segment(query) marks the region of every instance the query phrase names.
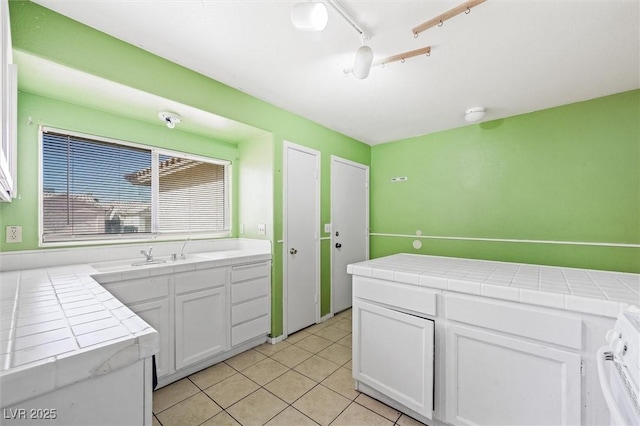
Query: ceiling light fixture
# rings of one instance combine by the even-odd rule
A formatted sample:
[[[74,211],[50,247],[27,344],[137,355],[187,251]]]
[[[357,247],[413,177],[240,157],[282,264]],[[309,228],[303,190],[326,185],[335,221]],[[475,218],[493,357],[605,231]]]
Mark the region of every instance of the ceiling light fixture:
[[[304,2],[296,4],[292,9],[290,15],[292,24],[299,30],[306,31],[323,31],[328,23],[328,13],[326,5],[320,2]]]
[[[326,0],[338,13],[342,18],[358,32],[362,40],[363,44],[356,52],[354,60],[354,65],[351,71],[356,78],[360,79],[364,79],[368,77],[373,61],[374,54],[371,47],[364,45],[364,41],[370,39],[371,37],[363,27],[355,21],[355,19],[335,0]]]
[[[465,116],[465,121],[473,123],[478,122],[482,120],[485,116],[485,108],[483,107],[474,107],[467,110],[466,109]]]
[[[387,64],[398,61],[405,62],[406,59],[417,56],[422,55],[430,56],[431,48],[430,46],[425,46],[425,47],[401,53],[377,60],[373,62],[371,66],[377,66],[379,65],[383,67]],[[356,66],[353,68],[346,68],[342,71],[346,74],[352,73],[357,76],[356,74],[356,70],[358,59],[356,55]]]
[[[171,129],[175,128],[175,125],[181,122],[181,116],[178,114],[173,112],[169,112],[163,111],[158,114],[159,118],[166,123],[167,127]]]
[[[354,76],[359,79],[363,79],[367,78],[370,72],[371,67],[373,60],[374,55],[372,50],[369,46],[363,45],[356,52],[353,69],[352,71]]]
[[[327,8],[324,3],[314,2],[303,2],[295,5],[291,11],[291,20],[293,24],[297,29],[307,31],[323,31],[327,24],[328,16]],[[369,74],[373,59],[373,52],[371,48],[363,45],[357,51],[355,56],[353,69],[348,71],[353,73],[356,78],[362,79],[366,78]],[[369,34],[349,14],[336,0],[325,0],[342,18],[358,32],[363,41],[371,38]]]

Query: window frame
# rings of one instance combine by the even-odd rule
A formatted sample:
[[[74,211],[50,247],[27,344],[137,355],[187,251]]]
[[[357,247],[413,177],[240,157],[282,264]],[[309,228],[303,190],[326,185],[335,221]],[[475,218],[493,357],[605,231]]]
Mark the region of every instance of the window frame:
[[[233,161],[199,155],[101,136],[41,125],[39,127],[38,164],[38,233],[39,247],[51,247],[97,245],[161,241],[184,240],[185,238],[198,239],[223,238],[232,236],[233,222],[232,190],[233,180]],[[152,180],[151,193],[152,231],[148,233],[134,234],[135,233],[113,234],[113,238],[105,238],[103,234],[94,238],[85,236],[80,239],[76,239],[49,241],[44,241],[44,174],[43,139],[44,135],[49,132],[127,147],[149,150],[152,156]],[[165,155],[225,166],[226,183],[224,187],[225,210],[224,216],[227,229],[219,232],[158,232],[159,200],[159,175],[158,171],[159,159],[160,155]]]

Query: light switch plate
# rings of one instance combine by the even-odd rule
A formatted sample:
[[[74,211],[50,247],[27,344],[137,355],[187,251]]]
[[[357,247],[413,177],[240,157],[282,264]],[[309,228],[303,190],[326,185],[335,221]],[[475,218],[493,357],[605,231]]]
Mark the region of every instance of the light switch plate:
[[[7,226],[6,229],[6,243],[18,243],[22,242],[22,227],[20,226]]]

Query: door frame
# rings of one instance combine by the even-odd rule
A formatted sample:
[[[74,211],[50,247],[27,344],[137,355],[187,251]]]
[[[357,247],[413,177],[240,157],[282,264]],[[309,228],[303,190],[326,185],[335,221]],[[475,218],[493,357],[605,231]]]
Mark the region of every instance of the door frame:
[[[288,168],[289,168],[287,155],[289,149],[297,150],[315,156],[316,180],[316,184],[314,189],[316,193],[315,212],[315,244],[316,254],[314,275],[315,279],[316,323],[320,321],[320,269],[321,251],[319,229],[320,224],[321,170],[321,155],[320,151],[285,140],[283,142],[283,239],[282,243],[283,273],[283,334],[284,338],[288,337],[288,258],[286,250],[288,245],[288,238],[287,231],[288,227],[287,206],[287,189]]]
[[[365,208],[366,212],[365,235],[366,240],[365,249],[365,257],[368,261],[370,254],[370,171],[370,167],[364,164],[349,160],[335,155],[331,155],[330,194],[330,215],[331,219],[330,248],[330,287],[331,291],[330,302],[330,313],[335,315],[333,298],[334,292],[334,246],[335,242],[334,229],[334,224],[333,220],[335,216],[334,211],[335,205],[333,197],[335,193],[334,188],[335,183],[333,178],[334,164],[338,162],[359,168],[364,169],[366,173],[366,185]]]

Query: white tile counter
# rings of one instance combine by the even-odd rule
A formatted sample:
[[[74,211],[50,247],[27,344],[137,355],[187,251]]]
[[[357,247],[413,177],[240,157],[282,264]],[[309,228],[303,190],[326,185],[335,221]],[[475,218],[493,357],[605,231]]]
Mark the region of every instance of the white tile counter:
[[[134,267],[130,263],[140,260],[139,250],[141,246],[73,249],[0,254],[0,388],[3,406],[8,406],[89,378],[121,369],[156,353],[159,347],[158,333],[106,290],[98,283],[177,272],[271,259],[270,243],[266,241],[252,242],[227,241],[217,243],[192,242],[186,260]],[[175,251],[176,243],[155,244],[160,259]],[[208,250],[195,253],[195,249]]]
[[[92,269],[82,265],[53,268],[6,272],[0,273],[2,284],[0,298],[2,309],[0,320],[1,353],[0,358],[0,386],[3,406],[14,404],[86,379],[120,369],[152,355],[158,351],[158,333],[91,278]]]
[[[424,255],[406,254],[397,254],[349,265],[348,272],[354,275],[376,278],[390,281],[506,300],[615,318],[621,309],[625,310],[631,305],[640,305],[640,274],[525,264]]]

